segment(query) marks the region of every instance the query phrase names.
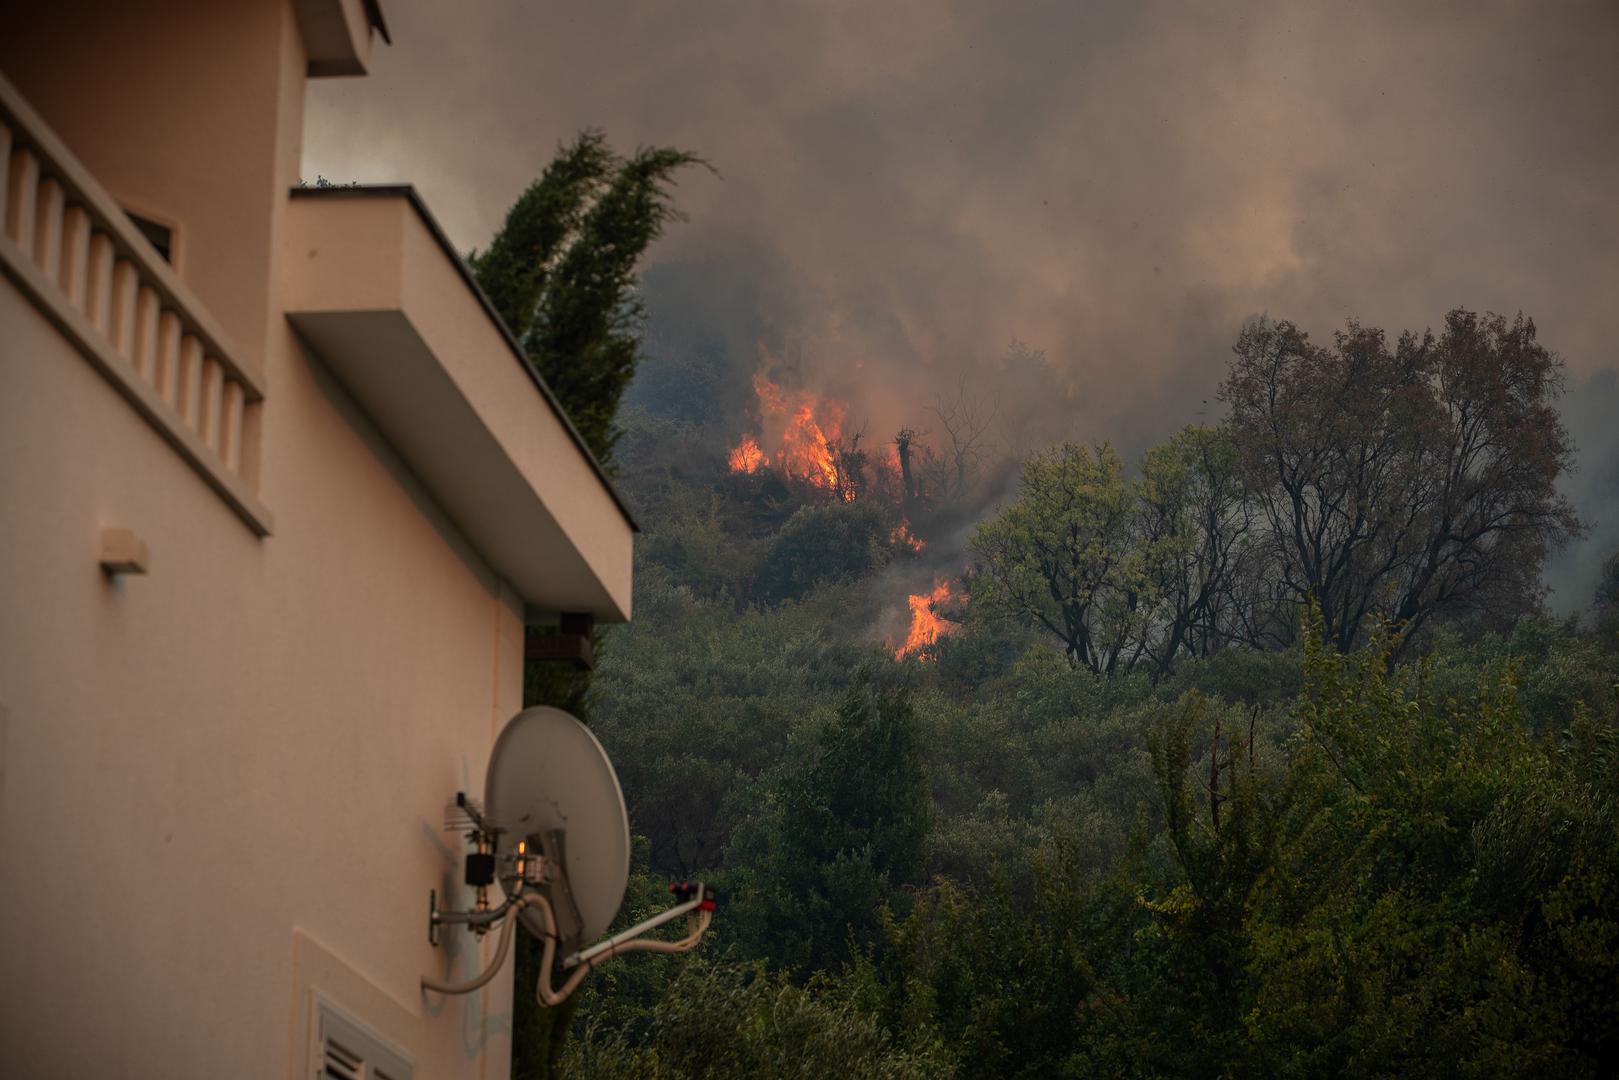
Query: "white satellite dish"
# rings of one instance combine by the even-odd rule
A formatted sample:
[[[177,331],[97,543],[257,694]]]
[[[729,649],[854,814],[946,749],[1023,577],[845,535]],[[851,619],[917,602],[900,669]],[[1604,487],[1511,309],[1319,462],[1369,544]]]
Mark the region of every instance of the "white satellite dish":
[[[675,905],[595,944],[616,918],[627,887],[629,866],[628,818],[618,779],[602,746],[585,726],[563,710],[543,706],[526,709],[510,720],[495,742],[487,769],[484,804],[459,792],[448,809],[447,829],[462,833],[473,849],[466,856],[464,883],[476,890],[476,906],[463,910],[440,909],[436,889],[428,894],[428,941],[437,946],[441,927],[462,925],[480,937],[499,926],[502,935],[494,957],[478,977],[458,983],[423,976],[422,989],[451,994],[471,993],[490,982],[509,953],[514,924],[520,922],[544,943],[536,994],[543,1005],[555,1005],[566,999],[592,969],[615,956],[631,951],[684,952],[696,946],[709,926],[717,905],[716,891],[700,882],[671,884]],[[684,915],[688,934],[673,941],[645,935]],[[573,971],[560,988],[552,986],[553,964]],[[497,881],[507,900],[491,907],[488,892]]]
[[[521,711],[504,727],[492,751],[485,782],[484,822],[495,835],[494,855],[498,864],[522,849],[530,856],[539,855],[562,869],[558,880],[542,887],[556,912],[564,953],[602,935],[616,917],[627,887],[630,852],[628,816],[618,779],[605,751],[590,730],[563,710],[541,705]],[[525,909],[519,914],[525,926],[538,936],[547,933],[544,916],[536,909]],[[502,876],[501,883],[508,896],[522,884]]]

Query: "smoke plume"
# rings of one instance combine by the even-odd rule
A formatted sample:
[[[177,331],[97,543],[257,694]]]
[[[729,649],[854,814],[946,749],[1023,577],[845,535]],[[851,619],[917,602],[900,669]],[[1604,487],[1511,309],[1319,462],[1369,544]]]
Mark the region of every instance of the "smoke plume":
[[[414,181],[463,249],[484,244],[517,194],[578,128],[601,126],[619,148],[662,143],[701,153],[721,175],[691,171],[677,195],[689,218],[658,245],[646,280],[654,348],[706,349],[720,402],[741,418],[762,347],[814,391],[850,401],[850,423],[883,441],[901,424],[925,421],[928,400],[962,384],[999,399],[1000,442],[1109,438],[1130,453],[1216,408],[1213,393],[1242,320],[1261,313],[1292,320],[1323,338],[1350,317],[1395,331],[1439,325],[1450,307],[1529,313],[1569,367],[1570,385],[1612,392],[1619,319],[1619,8],[1608,2],[1572,3],[1056,3],[827,2],[563,4],[500,0],[464,6],[385,0],[396,45],[378,50],[368,79],[317,81],[310,90],[304,173],[344,181]],[[1612,428],[1569,415],[1586,455],[1573,489],[1588,516],[1615,491]],[[1558,596],[1572,596],[1584,571],[1569,569]]]

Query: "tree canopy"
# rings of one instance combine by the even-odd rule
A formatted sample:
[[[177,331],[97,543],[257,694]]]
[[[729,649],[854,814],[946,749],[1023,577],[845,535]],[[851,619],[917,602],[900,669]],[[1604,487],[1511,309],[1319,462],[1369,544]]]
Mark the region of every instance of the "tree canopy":
[[[1058,449],[1034,454],[1022,464],[1020,497],[995,518],[978,526],[968,548],[982,569],[973,582],[972,600],[1023,622],[1035,624],[1058,637],[1071,661],[1097,672],[1113,671],[1129,641],[1129,626],[1139,605],[1130,540],[1132,506],[1120,456],[1105,443],[1093,452],[1082,445],[1067,444]]]
[[[635,622],[612,630],[598,669],[592,728],[616,764],[636,838],[621,929],[662,908],[669,874],[717,885],[722,911],[699,953],[606,965],[550,1023],[573,1037],[549,1043],[564,1074],[655,1077],[848,1075],[866,1077],[1607,1076],[1619,1050],[1619,654],[1612,631],[1619,558],[1596,593],[1595,620],[1553,619],[1535,610],[1521,536],[1553,543],[1572,523],[1544,484],[1564,454],[1556,428],[1540,457],[1519,462],[1555,391],[1555,363],[1514,321],[1460,315],[1440,334],[1391,343],[1359,328],[1319,352],[1299,335],[1239,343],[1255,356],[1296,353],[1275,381],[1280,409],[1268,436],[1229,421],[1183,428],[1128,461],[1109,446],[1066,444],[1026,456],[1017,491],[971,535],[965,600],[949,581],[951,629],[924,652],[895,660],[892,617],[962,555],[894,465],[887,491],[874,483],[842,493],[729,469],[686,385],[668,413],[640,395],[619,454],[648,526],[637,552]],[[1303,507],[1327,537],[1351,534],[1333,506],[1363,505],[1367,522],[1334,583],[1340,613],[1377,553],[1406,552],[1373,590],[1358,628],[1336,630],[1301,570],[1285,488],[1263,467],[1278,453],[1317,469]],[[1440,544],[1437,575],[1450,582],[1422,620],[1396,621],[1439,522],[1487,521],[1502,518],[1467,555]],[[1308,399],[1333,392],[1356,417],[1328,416]],[[1353,402],[1345,381],[1383,390],[1376,402]],[[1402,498],[1429,507],[1400,531]],[[1522,499],[1499,501],[1500,485],[1522,484]]]
[[[1531,608],[1546,551],[1577,534],[1581,525],[1556,483],[1572,463],[1573,446],[1554,406],[1561,384],[1561,362],[1538,342],[1532,320],[1457,310],[1448,313],[1442,333],[1404,333],[1391,345],[1384,331],[1350,322],[1328,346],[1315,345],[1292,322],[1255,322],[1242,332],[1220,396],[1231,408],[1231,423],[1252,497],[1268,525],[1271,558],[1283,587],[1299,605],[1312,596],[1321,607],[1324,635],[1340,649],[1348,649],[1377,619],[1397,623],[1411,636],[1433,617]]]
[[[1257,322],[1242,330],[1221,393],[1232,415],[1217,427],[1189,427],[1144,454],[1133,482],[1113,449],[1067,445],[1025,458],[1017,498],[977,528],[970,543],[974,602],[1058,637],[1071,661],[1102,674],[1144,665],[1162,676],[1184,656],[1206,657],[1228,646],[1288,647],[1309,604],[1318,605],[1325,641],[1346,652],[1385,624],[1401,630],[1396,652],[1406,650],[1435,621],[1473,620],[1505,626],[1540,605],[1539,571],[1548,552],[1580,532],[1581,524],[1557,484],[1572,464],[1573,447],[1555,408],[1561,362],[1536,341],[1533,321],[1455,310],[1440,334],[1406,332],[1391,346],[1384,331],[1351,323],[1323,348],[1289,322]]]
[[[475,277],[598,459],[608,463],[619,434],[615,424],[619,403],[639,361],[643,307],[636,293],[636,270],[645,251],[680,214],[672,205],[671,179],[683,167],[704,163],[693,153],[662,147],[642,148],[626,159],[613,152],[601,131],[587,130],[561,149],[542,174],[516,201],[487,249],[470,257]]]

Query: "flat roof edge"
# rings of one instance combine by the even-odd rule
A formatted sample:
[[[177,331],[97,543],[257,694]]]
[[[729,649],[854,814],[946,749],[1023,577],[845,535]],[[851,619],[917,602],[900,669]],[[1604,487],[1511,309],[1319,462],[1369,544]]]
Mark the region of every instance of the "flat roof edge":
[[[296,187],[289,190],[292,198],[403,198],[407,200],[475,298],[516,359],[586,461],[633,532],[641,532],[638,522],[617,488],[583,438],[567,413],[476,280],[471,269],[411,184],[356,184],[346,186]]]

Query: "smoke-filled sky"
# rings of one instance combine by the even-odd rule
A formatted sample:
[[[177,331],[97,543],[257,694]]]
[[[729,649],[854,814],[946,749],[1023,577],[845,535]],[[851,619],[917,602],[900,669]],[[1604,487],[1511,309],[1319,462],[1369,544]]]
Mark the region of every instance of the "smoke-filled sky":
[[[1619,399],[1611,374],[1619,354],[1619,3],[1586,3],[967,3],[830,0],[708,3],[382,0],[395,45],[378,48],[368,78],[316,80],[310,90],[303,175],[340,181],[413,181],[460,247],[484,245],[517,194],[580,127],[601,127],[618,148],[666,144],[701,153],[720,174],[685,173],[677,197],[690,220],[673,228],[648,261],[679,282],[701,331],[723,338],[770,329],[821,391],[846,395],[880,427],[961,371],[990,391],[1013,338],[1047,353],[1050,387],[1013,387],[1005,410],[1041,430],[1138,447],[1195,418],[1217,384],[1241,321],[1256,313],[1291,319],[1321,338],[1350,317],[1394,330],[1438,325],[1452,306],[1528,313],[1568,365],[1571,387]],[[1615,454],[1611,412],[1575,438]]]

